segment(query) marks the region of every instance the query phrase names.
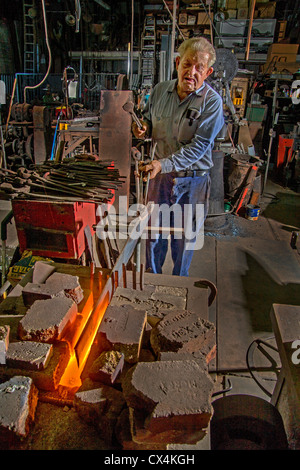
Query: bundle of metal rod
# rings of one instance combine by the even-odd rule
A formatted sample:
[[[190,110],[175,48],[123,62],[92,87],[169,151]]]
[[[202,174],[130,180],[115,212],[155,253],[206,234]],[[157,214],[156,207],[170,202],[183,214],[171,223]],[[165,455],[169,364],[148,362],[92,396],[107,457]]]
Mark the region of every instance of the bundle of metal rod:
[[[112,166],[111,162],[78,158],[68,158],[59,163],[48,161],[39,165],[32,165],[30,169],[20,168],[15,172],[8,170],[0,169],[0,189],[13,197],[24,196],[34,199],[52,199],[68,201],[91,201],[100,203],[110,200],[113,196],[113,190],[116,190],[123,182],[118,169]]]

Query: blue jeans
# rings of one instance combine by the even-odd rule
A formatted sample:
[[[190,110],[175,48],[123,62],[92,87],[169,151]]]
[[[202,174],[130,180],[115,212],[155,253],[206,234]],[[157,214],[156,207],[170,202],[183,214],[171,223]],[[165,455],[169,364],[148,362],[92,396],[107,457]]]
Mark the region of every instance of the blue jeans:
[[[208,205],[210,190],[210,178],[209,173],[203,176],[174,178],[173,174],[158,174],[154,179],[150,181],[148,195],[148,201],[152,201],[156,204],[160,205],[165,204],[170,207],[177,203],[181,208],[181,228],[185,227],[184,220],[184,205],[189,204],[191,209],[192,223],[192,228],[194,232],[199,232],[201,226],[196,227],[197,216],[196,209],[196,204],[203,204],[204,209],[202,223],[203,225],[208,209]],[[172,275],[187,276],[192,259],[194,250],[190,248],[192,240],[186,238],[182,232],[180,236],[171,235],[171,254],[174,265]],[[163,265],[168,251],[168,239],[161,234],[154,237],[149,235],[146,241],[146,269],[150,269],[153,273],[161,274]],[[178,226],[178,222],[174,224],[175,214],[170,210],[170,228],[174,228],[174,225]],[[159,225],[164,226],[163,219],[160,213],[160,218]]]

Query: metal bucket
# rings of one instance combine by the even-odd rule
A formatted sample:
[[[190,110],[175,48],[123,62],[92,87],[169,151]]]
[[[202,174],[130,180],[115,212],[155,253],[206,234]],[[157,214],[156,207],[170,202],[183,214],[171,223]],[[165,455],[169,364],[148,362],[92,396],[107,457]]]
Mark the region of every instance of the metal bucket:
[[[261,398],[248,395],[237,394],[235,395],[229,395],[216,400],[212,404],[214,409],[214,413],[210,424],[211,440],[211,450],[288,450],[288,444],[283,422],[282,418],[279,412],[272,404]]]
[[[249,162],[251,156],[247,154],[233,154],[230,159],[228,179],[228,196],[230,199],[233,198],[242,185],[249,171],[253,164]]]

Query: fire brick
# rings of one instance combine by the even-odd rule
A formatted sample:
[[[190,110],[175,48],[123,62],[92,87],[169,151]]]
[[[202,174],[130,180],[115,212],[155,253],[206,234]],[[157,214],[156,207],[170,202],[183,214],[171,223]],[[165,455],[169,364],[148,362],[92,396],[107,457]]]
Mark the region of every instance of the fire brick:
[[[184,288],[180,288],[164,286],[158,286],[146,285],[144,290],[140,291],[135,289],[120,287],[116,289],[110,304],[111,306],[128,304],[135,306],[139,309],[144,309],[148,316],[152,316],[158,318],[162,318],[171,311],[185,309],[186,305],[187,290]]]
[[[38,260],[34,265],[33,272],[32,281],[35,285],[36,284],[44,283],[49,276],[55,271],[55,266],[54,266],[49,263],[42,261]]]
[[[161,352],[160,355],[159,360],[162,361],[177,361],[194,360],[200,364],[204,369],[208,370],[207,367],[207,363],[205,355],[201,352],[199,351],[191,353],[184,351],[179,351],[177,352]]]
[[[177,445],[175,444],[184,445],[194,445],[203,439],[207,434],[207,430],[195,428],[188,431],[183,427],[178,426],[176,429],[158,430],[157,432],[153,432],[145,426],[145,416],[140,410],[136,410],[132,408],[129,408],[129,417],[132,442],[137,445],[136,449],[140,449],[151,450],[151,448],[157,450],[168,450],[170,444]],[[128,442],[124,442],[123,448],[135,448]]]
[[[117,421],[115,431],[116,437],[123,450],[145,450],[149,451],[158,450],[166,450],[168,445],[164,440],[162,435],[160,442],[152,442],[150,443],[141,441],[137,442],[133,439],[133,435],[135,439],[136,422],[134,420],[133,416],[134,410],[125,407],[122,411]]]
[[[19,324],[18,335],[21,340],[27,340],[45,342],[49,342],[51,343],[62,338],[63,334],[69,325],[74,322],[78,311],[76,303],[72,301],[72,299],[65,297],[56,297],[52,299],[42,300],[37,300],[30,308]]]
[[[9,344],[9,339],[10,329],[9,325],[3,325],[5,326],[0,326],[0,364],[6,364],[6,355]]]
[[[86,422],[96,427],[100,435],[100,437],[104,439],[106,443],[111,444],[114,437],[114,431],[118,416],[126,405],[122,392],[106,385],[99,387],[89,379],[84,381],[82,386],[74,396],[74,406],[80,417]]]
[[[23,299],[26,306],[30,306],[37,300],[41,300],[64,296],[71,298],[78,305],[83,299],[83,291],[80,285],[78,276],[74,276],[55,272],[47,279],[45,283],[27,283],[22,292]]]
[[[194,312],[184,310],[170,313],[166,316],[152,329],[150,339],[152,348],[158,357],[161,352],[177,352],[177,351],[193,353],[200,352],[204,354],[208,363],[214,357],[216,349],[216,341],[215,334],[216,330],[214,324],[201,318]]]
[[[58,297],[64,297],[65,295],[64,291],[61,285],[57,292],[57,288],[50,287],[45,284],[41,284],[27,283],[25,287],[23,288],[22,293],[24,303],[27,307],[32,306],[35,301],[40,300],[44,300],[53,298]]]
[[[117,351],[108,351],[106,352],[102,352],[98,358],[94,361],[91,367],[89,372],[89,376],[92,380],[99,381],[105,384],[110,385],[114,382],[118,375],[122,371],[124,364],[124,354]]]
[[[203,431],[209,424],[212,414],[211,396],[213,389],[213,382],[207,372],[200,364],[193,360],[187,361],[158,361],[150,363],[139,363],[130,369],[123,382],[123,392],[128,406],[138,412],[146,413],[147,417],[141,425],[136,427],[136,440],[141,429],[141,437],[144,441],[155,442],[155,435],[165,433],[166,443],[192,443],[188,436],[193,436],[194,442],[199,441],[201,432],[203,438]]]
[[[146,324],[147,316],[145,311],[136,309],[130,305],[126,304],[124,305],[109,305],[105,313],[98,332],[99,336],[99,342],[103,344],[103,350],[116,350],[124,354],[125,361],[132,363],[138,362],[144,330]]]
[[[70,360],[71,354],[69,346],[65,341],[55,342],[53,346],[53,353],[47,366],[45,369],[39,370],[26,369],[23,367],[18,368],[14,367],[2,366],[0,368],[0,382],[9,378],[19,375],[30,377],[33,381],[35,386],[40,390],[49,391],[54,391],[58,389],[62,377]]]
[[[36,407],[38,400],[38,390],[34,385],[32,379],[28,377],[19,376],[15,376],[8,381],[0,384],[0,431],[1,441],[15,436],[20,437],[26,437],[30,429],[30,426],[34,420]]]
[[[51,276],[47,279],[46,284],[49,288],[55,289],[56,288],[58,292],[62,287],[66,296],[71,298],[78,305],[83,299],[83,291],[80,285],[79,281],[79,277],[63,273],[54,272]]]
[[[14,368],[20,368],[30,370],[42,370],[46,368],[48,364],[53,353],[53,346],[50,344],[28,341],[22,341],[16,342],[10,344],[8,348],[7,355],[7,366]]]

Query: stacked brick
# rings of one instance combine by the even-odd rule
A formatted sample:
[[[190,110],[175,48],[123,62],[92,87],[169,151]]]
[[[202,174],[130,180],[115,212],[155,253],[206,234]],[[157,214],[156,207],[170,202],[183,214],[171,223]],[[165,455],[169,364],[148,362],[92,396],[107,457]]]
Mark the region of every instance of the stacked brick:
[[[71,403],[81,419],[95,428],[108,447],[120,447],[124,449],[168,449],[170,445],[197,445],[206,435],[212,413],[211,398],[214,386],[208,371],[208,364],[215,354],[215,326],[207,320],[207,304],[198,306],[204,317],[187,309],[187,288],[146,285],[143,290],[118,287],[103,317],[92,348],[96,353],[95,357],[89,358],[81,376],[82,384],[75,387],[70,391]],[[54,393],[63,396],[60,383],[70,359],[73,347],[72,338],[80,312],[83,293],[77,277],[54,272],[47,266],[39,265],[39,276],[34,277],[32,282],[23,287],[21,295],[26,308],[26,315],[12,315],[0,322],[0,435],[6,443],[12,437],[26,437],[34,417],[39,392]],[[10,408],[13,395],[15,404],[13,420]]]
[[[63,336],[74,326],[78,313],[78,307],[83,298],[83,294],[78,277],[54,272],[53,266],[40,262],[37,266],[37,271],[33,271],[33,281],[17,291],[26,307],[24,315],[8,315],[0,318],[0,428],[1,444],[4,448],[16,439],[26,437],[34,419],[36,406],[38,401],[38,391],[57,391],[71,356],[70,346]]]
[[[35,412],[38,400],[38,391],[30,377],[16,376],[9,380],[0,384],[0,449],[6,447],[7,443],[13,442],[17,436],[17,438],[23,438],[27,436],[31,425],[34,420]]]
[[[213,392],[214,384],[208,372],[208,364],[215,354],[215,328],[212,323],[185,309],[186,301],[186,289],[173,289],[147,285],[143,291],[134,290],[129,288],[118,287],[104,316],[97,335],[97,342],[102,353],[89,368],[88,377],[75,395],[74,401],[75,407],[82,419],[95,426],[108,445],[119,445],[124,449],[149,449],[166,450],[171,445],[195,445],[206,436],[212,413],[211,397]],[[107,394],[108,387],[114,391],[115,407]]]

